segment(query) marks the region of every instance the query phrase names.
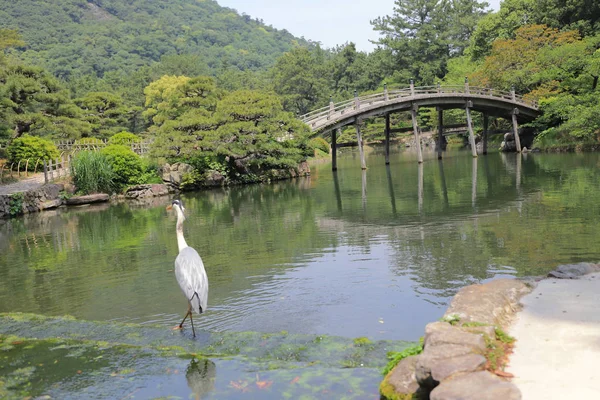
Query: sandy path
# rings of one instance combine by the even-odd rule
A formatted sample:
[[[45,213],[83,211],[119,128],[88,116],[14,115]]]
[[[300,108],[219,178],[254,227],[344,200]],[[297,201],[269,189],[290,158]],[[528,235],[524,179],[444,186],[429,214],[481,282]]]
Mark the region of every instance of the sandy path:
[[[519,314],[509,333],[517,339],[514,353],[511,357],[507,370],[515,375],[513,382],[520,388],[524,400],[600,399],[600,272],[582,277],[578,280],[547,279],[540,282],[533,292],[522,299],[525,308]]]

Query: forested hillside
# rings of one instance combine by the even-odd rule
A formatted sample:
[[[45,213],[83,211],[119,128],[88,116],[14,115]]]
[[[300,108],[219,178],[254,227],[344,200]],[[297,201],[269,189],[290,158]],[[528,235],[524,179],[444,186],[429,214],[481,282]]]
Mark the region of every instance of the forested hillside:
[[[275,60],[295,44],[308,44],[302,39],[298,39],[284,30],[277,30],[245,15],[239,15],[234,10],[222,7],[212,0],[164,0],[158,1],[130,0],[0,0],[0,28],[17,30],[26,44],[13,50],[23,62],[45,68],[59,78],[70,81],[79,80],[81,85],[91,86],[95,78],[119,81],[142,67],[154,65],[154,78],[160,77],[161,72],[191,75],[212,74],[221,69],[234,68],[240,70],[264,70],[274,64]]]

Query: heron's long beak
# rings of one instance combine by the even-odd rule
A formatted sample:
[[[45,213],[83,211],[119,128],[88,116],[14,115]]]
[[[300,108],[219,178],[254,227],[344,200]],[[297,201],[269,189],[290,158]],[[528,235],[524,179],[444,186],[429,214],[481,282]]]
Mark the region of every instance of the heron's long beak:
[[[172,210],[172,205],[168,205],[166,208],[166,210]]]

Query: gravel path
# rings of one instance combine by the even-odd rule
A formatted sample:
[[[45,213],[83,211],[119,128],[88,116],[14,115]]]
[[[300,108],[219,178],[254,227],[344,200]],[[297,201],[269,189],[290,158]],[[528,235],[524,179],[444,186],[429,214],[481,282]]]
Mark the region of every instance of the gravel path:
[[[533,292],[522,299],[524,306],[510,332],[517,340],[508,371],[516,376],[512,381],[521,390],[524,400],[600,399],[600,374],[597,369],[600,358],[600,272],[584,276],[577,280],[563,279],[547,279],[540,282]]]
[[[13,194],[11,193],[23,192],[38,188],[44,184],[44,173],[33,174],[31,177],[19,181],[14,183],[3,185],[5,184],[0,185],[0,195]]]

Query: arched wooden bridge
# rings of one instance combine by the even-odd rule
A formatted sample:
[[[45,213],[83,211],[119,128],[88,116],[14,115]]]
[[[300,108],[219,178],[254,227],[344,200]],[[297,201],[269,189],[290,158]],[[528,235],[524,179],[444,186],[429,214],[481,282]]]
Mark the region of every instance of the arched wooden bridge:
[[[361,159],[362,168],[366,169],[359,122],[363,119],[378,116],[385,116],[386,120],[386,163],[389,163],[390,112],[411,111],[414,132],[417,144],[418,158],[419,162],[423,162],[420,142],[420,131],[417,121],[417,112],[420,107],[436,107],[438,111],[438,143],[442,142],[443,126],[443,111],[447,109],[466,109],[467,125],[473,156],[477,155],[471,117],[471,110],[483,113],[484,119],[483,152],[487,153],[488,116],[494,116],[512,119],[517,151],[521,151],[520,141],[518,133],[518,121],[531,121],[539,115],[537,102],[529,101],[518,95],[513,91],[509,92],[479,87],[470,87],[466,79],[465,84],[458,86],[434,86],[416,87],[411,83],[409,88],[388,90],[385,85],[383,92],[358,97],[338,103],[330,102],[330,105],[298,117],[316,133],[332,132],[332,148],[336,147],[336,137],[342,127],[355,124]],[[336,169],[336,157],[333,151],[333,168]],[[441,158],[441,146],[438,145],[438,158]]]

